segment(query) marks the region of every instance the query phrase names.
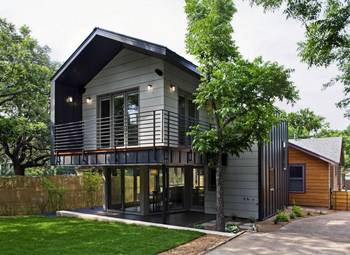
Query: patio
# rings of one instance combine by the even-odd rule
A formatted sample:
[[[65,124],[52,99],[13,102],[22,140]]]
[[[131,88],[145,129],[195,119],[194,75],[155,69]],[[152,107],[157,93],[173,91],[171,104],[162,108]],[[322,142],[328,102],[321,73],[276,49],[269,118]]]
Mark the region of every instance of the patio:
[[[103,210],[104,209],[100,207],[93,209],[83,209],[71,210],[71,211],[88,214],[105,216],[117,218],[149,222],[154,223],[166,224],[171,225],[185,227],[193,227],[194,225],[210,221],[215,219],[215,215],[202,213],[203,212],[196,212],[192,211],[172,213],[167,215],[166,222],[164,223],[162,214],[148,215],[146,216],[126,213],[118,212],[107,212]]]

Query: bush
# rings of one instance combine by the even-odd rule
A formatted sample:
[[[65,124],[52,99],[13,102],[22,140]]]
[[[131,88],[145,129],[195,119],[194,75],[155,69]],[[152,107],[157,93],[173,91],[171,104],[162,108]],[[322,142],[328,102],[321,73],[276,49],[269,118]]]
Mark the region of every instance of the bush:
[[[48,194],[48,199],[46,205],[43,201],[41,205],[40,204],[40,209],[42,212],[45,211],[45,206],[49,206],[48,210],[54,210],[52,211],[60,210],[64,208],[64,195],[66,191],[64,187],[60,187],[59,185],[54,183],[53,181],[46,177],[42,177],[42,185],[47,192]]]
[[[90,171],[86,172],[84,172],[83,177],[83,181],[84,185],[83,187],[87,195],[87,206],[91,208],[92,208],[96,205],[97,201],[97,197],[96,196],[102,180],[102,178],[98,173]]]
[[[296,217],[296,216],[292,211],[289,215],[290,219],[295,219]]]
[[[282,211],[279,211],[274,220],[274,223],[277,224],[279,222],[288,222],[289,220],[288,214],[286,212]]]
[[[303,215],[302,216],[302,211],[301,207],[294,205],[293,204],[292,211],[295,215],[297,217],[302,217]]]
[[[225,232],[236,233],[238,233],[240,230],[238,226],[234,224],[226,224],[225,228]]]

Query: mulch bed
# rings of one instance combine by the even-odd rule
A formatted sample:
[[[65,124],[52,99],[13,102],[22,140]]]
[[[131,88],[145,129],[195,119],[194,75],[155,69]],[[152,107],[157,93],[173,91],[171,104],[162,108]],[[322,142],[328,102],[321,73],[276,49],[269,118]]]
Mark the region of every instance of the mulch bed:
[[[203,254],[224,243],[230,239],[232,237],[228,237],[216,235],[205,235],[203,236],[183,245],[181,245],[175,248],[165,252],[159,254],[162,255],[198,255]]]

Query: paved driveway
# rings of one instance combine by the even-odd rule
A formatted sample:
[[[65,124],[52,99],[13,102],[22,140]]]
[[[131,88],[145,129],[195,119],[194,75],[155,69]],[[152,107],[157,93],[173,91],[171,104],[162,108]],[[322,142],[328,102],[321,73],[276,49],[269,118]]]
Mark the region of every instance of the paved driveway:
[[[239,254],[250,255],[263,254],[270,255],[274,254],[279,255],[286,254],[311,255],[309,254],[326,255],[340,255],[350,254],[350,212],[338,212],[332,214],[307,218],[299,220],[289,224],[277,231],[269,233],[246,233],[209,253],[211,255]]]

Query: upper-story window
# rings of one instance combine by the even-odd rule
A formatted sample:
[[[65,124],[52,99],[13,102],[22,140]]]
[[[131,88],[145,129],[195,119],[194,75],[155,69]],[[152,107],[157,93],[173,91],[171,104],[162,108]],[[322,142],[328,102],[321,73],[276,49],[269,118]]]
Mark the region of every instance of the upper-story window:
[[[182,145],[186,145],[190,144],[190,142],[186,137],[186,132],[188,131],[189,127],[195,124],[198,118],[198,111],[194,103],[193,104],[193,99],[191,95],[190,94],[180,90],[179,92],[178,101],[179,126],[179,144]]]
[[[305,166],[300,164],[290,164],[289,167],[289,191],[292,192],[305,192]]]

